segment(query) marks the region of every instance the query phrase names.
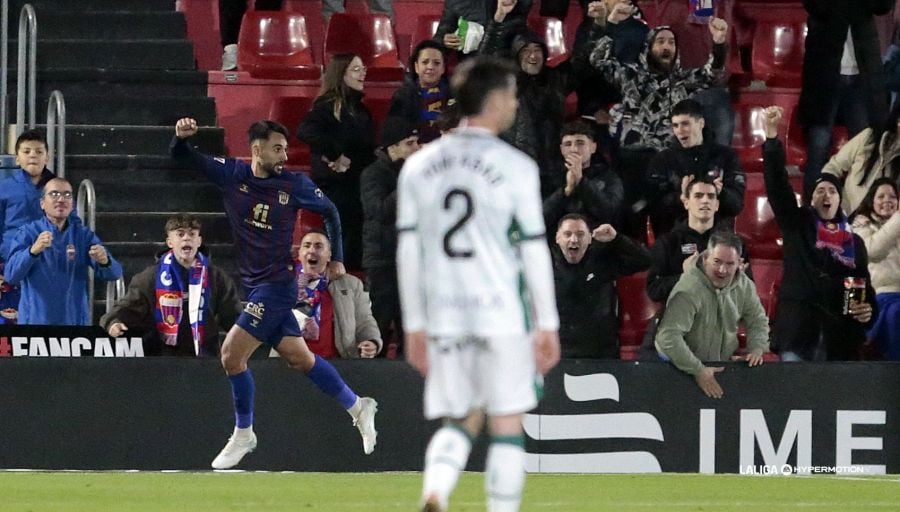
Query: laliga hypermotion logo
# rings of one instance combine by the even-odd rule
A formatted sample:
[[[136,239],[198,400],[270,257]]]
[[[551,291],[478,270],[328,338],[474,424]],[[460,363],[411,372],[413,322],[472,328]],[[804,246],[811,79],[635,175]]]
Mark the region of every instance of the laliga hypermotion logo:
[[[527,436],[539,441],[610,439],[643,439],[663,441],[664,437],[659,422],[652,414],[639,412],[622,413],[552,415],[527,414],[522,422]],[[621,451],[617,452],[554,454],[542,453],[527,453],[527,468],[529,472],[589,473],[661,473],[661,467],[655,455],[645,451]],[[619,387],[616,378],[610,374],[601,373],[581,376],[564,375],[564,387],[566,395],[572,401],[579,402],[608,399],[619,402]]]

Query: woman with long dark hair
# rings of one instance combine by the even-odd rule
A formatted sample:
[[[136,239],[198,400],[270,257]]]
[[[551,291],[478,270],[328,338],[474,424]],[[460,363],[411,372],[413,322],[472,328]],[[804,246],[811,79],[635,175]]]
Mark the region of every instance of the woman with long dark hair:
[[[869,270],[876,295],[879,313],[868,335],[877,350],[885,359],[900,360],[900,211],[898,211],[898,186],[891,178],[880,178],[875,180],[859,207],[851,218],[854,230],[865,242],[869,258]]]
[[[784,146],[777,138],[778,125],[784,112],[780,107],[769,107],[764,112],[766,140],[763,146],[764,176],[768,199],[783,236],[784,260],[784,275],[779,294],[772,338],[784,361],[818,360],[822,349],[827,360],[853,360],[859,358],[859,351],[866,339],[866,331],[876,314],[875,299],[869,272],[866,246],[861,238],[853,233],[841,208],[840,184],[835,175],[824,173],[815,181],[802,206],[798,205],[787,175]]]
[[[449,84],[446,74],[446,49],[439,43],[431,39],[421,41],[414,49],[409,60],[409,67],[403,85],[393,94],[390,106],[389,116],[407,119],[417,125],[420,145],[440,137],[440,132],[435,123],[439,114],[452,103]]]
[[[843,200],[841,205],[845,212],[853,212],[857,208],[875,180],[884,177],[890,178],[896,183],[900,183],[900,101],[891,109],[885,124],[865,129],[850,140],[833,156],[823,168],[822,172],[838,176],[843,182]]]
[[[311,147],[311,178],[336,206],[340,214],[343,234],[344,264],[349,271],[361,269],[362,247],[362,208],[360,200],[360,177],[362,170],[374,160],[374,127],[370,113],[362,103],[366,68],[361,59],[353,54],[335,54],[325,69],[320,90],[309,113],[300,124],[297,137]]]

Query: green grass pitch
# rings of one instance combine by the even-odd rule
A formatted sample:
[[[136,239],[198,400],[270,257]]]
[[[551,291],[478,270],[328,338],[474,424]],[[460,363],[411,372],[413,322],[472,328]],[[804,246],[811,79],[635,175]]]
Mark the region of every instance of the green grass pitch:
[[[121,511],[125,512],[172,511],[208,512],[245,511],[278,512],[318,511],[352,512],[415,511],[422,477],[417,473],[269,473],[37,472],[0,472],[0,512],[80,512]],[[900,511],[900,480],[898,476],[848,478],[828,476],[803,477],[714,475],[558,475],[536,474],[528,476],[522,511],[621,511],[636,510],[659,511],[797,511]],[[482,473],[465,473],[451,501],[451,512],[485,511]]]

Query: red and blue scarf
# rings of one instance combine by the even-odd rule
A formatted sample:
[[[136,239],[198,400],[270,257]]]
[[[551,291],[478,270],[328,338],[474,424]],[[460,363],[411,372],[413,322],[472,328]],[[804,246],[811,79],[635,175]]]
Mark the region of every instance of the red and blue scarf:
[[[834,220],[826,221],[817,218],[816,233],[816,248],[823,249],[827,249],[830,253],[833,259],[849,268],[856,268],[855,251],[855,245],[852,230],[845,215],[839,212],[838,216]]]
[[[327,290],[328,282],[327,276],[323,275],[304,273],[301,263],[296,265],[296,277],[298,285],[298,296],[297,298],[298,306],[306,316],[315,320],[306,327],[300,324],[302,335],[310,339],[317,340],[319,336],[319,326],[321,323],[321,310],[324,292],[325,294]]]
[[[188,293],[188,310],[196,356],[200,355],[203,347],[208,309],[210,303],[208,259],[199,252],[188,270],[188,281],[187,286],[183,283],[182,268],[171,250],[160,258],[155,280],[156,298],[154,313],[158,332],[166,345],[173,346],[177,345],[178,329],[182,319],[184,292]]]

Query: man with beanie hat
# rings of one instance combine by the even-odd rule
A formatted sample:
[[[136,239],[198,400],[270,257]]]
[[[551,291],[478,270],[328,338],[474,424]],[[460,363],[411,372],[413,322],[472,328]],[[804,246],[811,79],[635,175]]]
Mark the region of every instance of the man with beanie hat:
[[[400,117],[388,117],[382,127],[381,144],[376,151],[376,160],[363,170],[360,180],[361,198],[363,209],[363,266],[367,274],[367,282],[372,303],[372,312],[378,325],[383,340],[387,344],[393,335],[399,351],[403,339],[397,279],[396,258],[397,236],[395,227],[396,209],[396,191],[399,172],[405,160],[419,148],[417,126],[408,119]],[[387,350],[380,353],[386,355]]]

